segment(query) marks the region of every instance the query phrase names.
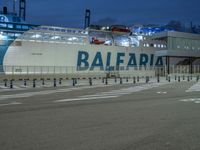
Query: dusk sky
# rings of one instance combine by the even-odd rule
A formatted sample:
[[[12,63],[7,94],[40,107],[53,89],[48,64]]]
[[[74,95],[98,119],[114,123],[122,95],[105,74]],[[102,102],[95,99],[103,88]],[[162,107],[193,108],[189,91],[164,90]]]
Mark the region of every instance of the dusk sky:
[[[27,21],[30,23],[48,25],[52,25],[70,27],[83,27],[84,21],[84,17],[85,9],[91,9],[91,22],[94,24],[102,23],[106,22],[116,24],[121,24],[130,25],[135,23],[150,24],[165,24],[172,20],[180,20],[183,24],[188,25],[192,20],[194,24],[200,24],[200,0],[136,0],[90,0],[27,0]],[[7,0],[3,0],[4,2]],[[2,1],[0,4],[2,5]],[[12,0],[9,1],[12,2]]]

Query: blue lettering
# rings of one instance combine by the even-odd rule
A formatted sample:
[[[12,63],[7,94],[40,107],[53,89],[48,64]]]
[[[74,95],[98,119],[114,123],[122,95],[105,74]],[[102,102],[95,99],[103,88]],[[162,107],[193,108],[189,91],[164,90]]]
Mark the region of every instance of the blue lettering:
[[[119,68],[120,64],[123,64],[124,62],[124,60],[120,57],[124,57],[125,55],[125,53],[117,53],[117,59],[116,66],[117,68],[115,69],[120,70],[118,69],[122,70],[122,68]]]
[[[89,68],[88,57],[89,59],[89,54],[87,52],[83,51],[79,51],[78,54],[77,66],[77,70],[83,71],[88,69]],[[82,65],[83,63],[83,67]]]
[[[151,56],[150,62],[150,66],[153,66],[154,58],[154,54],[149,55]]]
[[[108,52],[107,55],[106,66],[106,70],[109,71],[113,71],[114,69],[113,65],[112,67],[110,66],[111,58],[111,52]]]
[[[103,70],[103,62],[101,52],[97,52],[95,57],[92,63],[90,70],[94,70],[95,67],[100,67],[100,70]]]
[[[160,55],[157,59],[155,66],[163,66],[163,60],[161,56]]]
[[[140,54],[140,66],[144,65],[145,67],[147,65],[148,61],[148,55],[146,54]]]
[[[117,53],[117,60],[116,65],[119,66],[119,65],[124,63],[124,60],[120,58],[125,56],[125,53]]]
[[[134,53],[130,53],[129,56],[130,56],[129,61],[127,67],[128,70],[129,68],[130,67],[136,67],[137,66],[136,57]]]

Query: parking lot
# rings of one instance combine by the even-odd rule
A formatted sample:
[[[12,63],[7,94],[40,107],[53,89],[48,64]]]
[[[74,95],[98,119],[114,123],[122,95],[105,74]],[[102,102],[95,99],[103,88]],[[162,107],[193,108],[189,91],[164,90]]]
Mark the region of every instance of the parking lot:
[[[200,149],[199,138],[200,140],[200,121],[199,117],[200,109],[200,84],[195,77],[191,78],[180,78],[171,77],[170,81],[164,77],[160,78],[159,83],[157,78],[149,78],[148,83],[145,77],[136,80],[135,84],[133,78],[127,80],[126,78],[122,79],[122,84],[119,79],[109,79],[102,81],[102,79],[92,79],[92,86],[89,80],[77,80],[77,82],[73,87],[73,80],[62,80],[61,84],[56,79],[56,87],[54,80],[46,81],[44,85],[41,80],[36,80],[36,86],[33,88],[33,81],[27,81],[27,85],[24,87],[24,81],[14,81],[12,90],[9,85],[5,86],[5,82],[1,82],[0,91],[0,149],[11,150],[44,149],[53,150],[57,149],[62,150],[70,149],[77,150],[91,150],[95,149],[100,150],[142,150],[146,149],[173,150],[181,149],[182,150],[196,150]]]

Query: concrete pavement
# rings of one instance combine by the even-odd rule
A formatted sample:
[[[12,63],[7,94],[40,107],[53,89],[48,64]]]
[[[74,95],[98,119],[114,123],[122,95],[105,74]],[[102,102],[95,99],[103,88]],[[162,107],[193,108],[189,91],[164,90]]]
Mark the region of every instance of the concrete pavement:
[[[12,90],[0,92],[0,149],[3,150],[46,150],[123,150],[200,150],[200,144],[199,142],[200,138],[200,103],[198,103],[200,96],[200,92],[191,89],[197,89],[199,83],[193,82],[185,82],[178,82],[144,83],[116,85],[103,85],[72,87],[41,88],[37,89]]]

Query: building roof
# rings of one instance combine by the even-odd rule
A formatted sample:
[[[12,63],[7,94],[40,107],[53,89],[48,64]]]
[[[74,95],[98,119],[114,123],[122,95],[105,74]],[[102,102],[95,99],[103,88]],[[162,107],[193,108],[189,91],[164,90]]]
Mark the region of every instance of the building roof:
[[[200,40],[200,34],[189,33],[183,32],[169,31],[168,32],[164,32],[156,33],[151,37],[154,38],[162,38],[171,37],[182,38],[191,39]]]

